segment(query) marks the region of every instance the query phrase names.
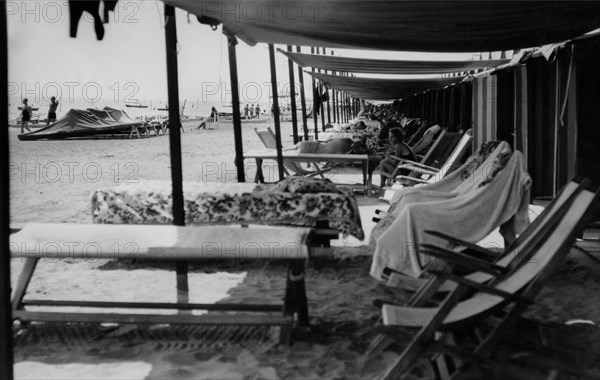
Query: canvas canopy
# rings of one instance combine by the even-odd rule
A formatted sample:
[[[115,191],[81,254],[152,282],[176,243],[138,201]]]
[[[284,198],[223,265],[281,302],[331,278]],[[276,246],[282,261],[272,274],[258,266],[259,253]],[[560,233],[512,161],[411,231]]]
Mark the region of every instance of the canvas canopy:
[[[163,0],[167,3],[201,17],[203,22],[215,25],[222,23],[224,28],[252,46],[259,42],[291,45],[414,51],[459,52],[498,51],[538,46],[570,39],[600,27],[600,2],[582,1],[539,1],[533,2],[511,1],[387,1],[343,0],[332,2],[321,2],[297,0],[282,0],[275,2],[258,2],[251,0],[215,0],[209,1]]]
[[[111,134],[123,132],[130,132],[131,126],[141,123],[132,119],[123,111],[108,107],[102,109],[97,109],[89,108],[85,110],[75,109],[71,109],[60,119],[49,126],[36,131],[18,136],[20,140],[65,139],[63,138],[81,137],[104,134]]]
[[[307,72],[323,83],[337,90],[344,91],[358,98],[370,100],[389,100],[400,99],[426,90],[444,87],[462,81],[462,77],[437,78],[415,79],[390,79],[368,78],[335,75]]]
[[[493,68],[509,63],[510,59],[505,59],[457,61],[427,61],[405,60],[386,60],[366,58],[358,58],[297,53],[284,51],[278,48],[278,51],[286,56],[301,67],[310,67],[318,69],[341,72],[377,74],[432,74],[462,72],[481,69]]]

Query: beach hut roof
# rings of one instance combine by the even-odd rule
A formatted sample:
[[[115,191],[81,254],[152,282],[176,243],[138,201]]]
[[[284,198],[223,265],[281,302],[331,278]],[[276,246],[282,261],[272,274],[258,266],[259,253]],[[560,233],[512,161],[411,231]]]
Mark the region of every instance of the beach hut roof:
[[[310,67],[318,69],[340,72],[375,74],[433,74],[462,72],[497,67],[509,63],[509,59],[445,61],[403,60],[387,60],[367,58],[360,58],[344,57],[328,55],[318,55],[289,52],[279,49],[279,51],[301,67]]]
[[[358,98],[372,100],[391,100],[404,98],[417,93],[431,89],[440,88],[462,81],[463,77],[431,78],[407,79],[391,79],[369,78],[345,76],[308,72],[306,72],[320,81],[337,90],[344,91]]]
[[[342,0],[331,2],[284,0],[273,2],[257,2],[249,0],[215,0],[208,2],[181,0],[163,0],[168,4],[185,10],[199,17],[202,22],[214,25],[223,24],[224,28],[250,45],[262,42],[275,44],[413,51],[460,52],[497,51],[533,47],[566,40],[579,36],[600,26],[600,2],[578,1],[525,2],[519,1],[388,1]]]

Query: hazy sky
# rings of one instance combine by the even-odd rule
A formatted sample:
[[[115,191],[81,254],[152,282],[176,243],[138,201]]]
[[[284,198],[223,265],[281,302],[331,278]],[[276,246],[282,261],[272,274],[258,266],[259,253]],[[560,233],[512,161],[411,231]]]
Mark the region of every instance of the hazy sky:
[[[80,21],[77,38],[69,38],[69,13],[67,1],[7,1],[9,44],[9,70],[10,94],[17,98],[28,97],[33,104],[46,103],[49,97],[58,95],[64,103],[72,97],[99,101],[100,105],[109,102],[166,100],[167,96],[163,3],[159,1],[140,1],[120,0],[115,13],[111,13],[110,23],[105,25],[105,35],[103,41],[97,41],[92,20],[86,13]],[[212,31],[210,27],[201,24],[181,10],[177,10],[179,82],[181,101],[210,103],[218,106],[230,102],[230,92],[227,42],[220,30]],[[267,44],[251,47],[240,41],[237,48],[241,103],[269,102],[270,78]],[[381,53],[335,49],[336,55],[381,57],[386,58],[441,58],[440,55],[412,53]],[[276,54],[278,80],[282,86],[288,84],[287,60],[280,54]],[[453,58],[471,58],[471,54],[451,56]],[[308,52],[310,48],[304,47],[302,52]],[[305,81],[310,82],[310,77],[305,76]]]

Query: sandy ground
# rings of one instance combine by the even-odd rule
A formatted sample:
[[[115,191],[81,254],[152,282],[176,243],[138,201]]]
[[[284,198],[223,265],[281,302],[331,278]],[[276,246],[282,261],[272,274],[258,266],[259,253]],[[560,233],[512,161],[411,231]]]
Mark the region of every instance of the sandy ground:
[[[308,267],[307,288],[311,318],[311,330],[297,330],[291,347],[276,345],[274,329],[257,330],[154,326],[70,325],[27,325],[15,330],[15,374],[18,379],[372,379],[381,374],[403,345],[373,357],[366,357],[365,351],[373,337],[380,311],[371,304],[374,299],[391,296],[368,275],[370,253],[364,242],[348,239],[337,241],[336,258]],[[170,178],[169,140],[167,136],[130,140],[126,139],[20,142],[16,136],[17,130],[11,128],[11,220],[16,224],[30,221],[91,223],[90,194],[96,188],[114,186],[125,181]],[[535,370],[547,362],[581,372],[574,378],[600,378],[600,264],[579,253],[573,252],[527,313],[535,322],[520,322],[498,348],[500,356]],[[169,264],[63,260],[41,262],[27,294],[38,299],[175,301],[174,275]],[[190,302],[277,302],[283,296],[286,268],[278,264],[223,262],[192,267],[190,273]],[[233,132],[231,123],[222,123],[219,130],[192,130],[196,122],[186,124],[182,140],[183,180],[198,181],[235,181]],[[263,148],[253,129],[271,125],[267,123],[243,125],[244,150]],[[360,198],[363,225],[368,231],[376,198]],[[431,369],[422,362],[412,374],[411,378],[432,378]],[[291,123],[283,123],[284,146],[291,144]],[[14,285],[23,262],[12,260],[12,281]],[[247,162],[247,179],[253,180],[253,163]],[[406,301],[408,294],[394,293],[398,302]],[[275,179],[275,167],[266,174]],[[598,244],[589,247],[598,256]],[[577,320],[591,322],[564,325]]]

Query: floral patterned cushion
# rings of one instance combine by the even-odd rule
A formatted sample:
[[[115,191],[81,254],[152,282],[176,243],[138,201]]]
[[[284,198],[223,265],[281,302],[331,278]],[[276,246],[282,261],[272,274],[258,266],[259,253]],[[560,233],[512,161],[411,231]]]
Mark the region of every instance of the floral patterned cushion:
[[[316,227],[318,223],[328,222],[330,228],[335,228],[345,236],[352,235],[362,240],[364,236],[357,203],[351,189],[336,186],[329,182],[312,179],[295,179],[276,184],[258,185],[250,183],[184,183],[184,203],[185,223],[191,225],[245,222],[254,223]],[[172,222],[172,202],[170,182],[158,181],[145,181],[137,184],[123,185],[113,188],[96,190],[92,195],[92,214],[94,223],[168,224]]]

